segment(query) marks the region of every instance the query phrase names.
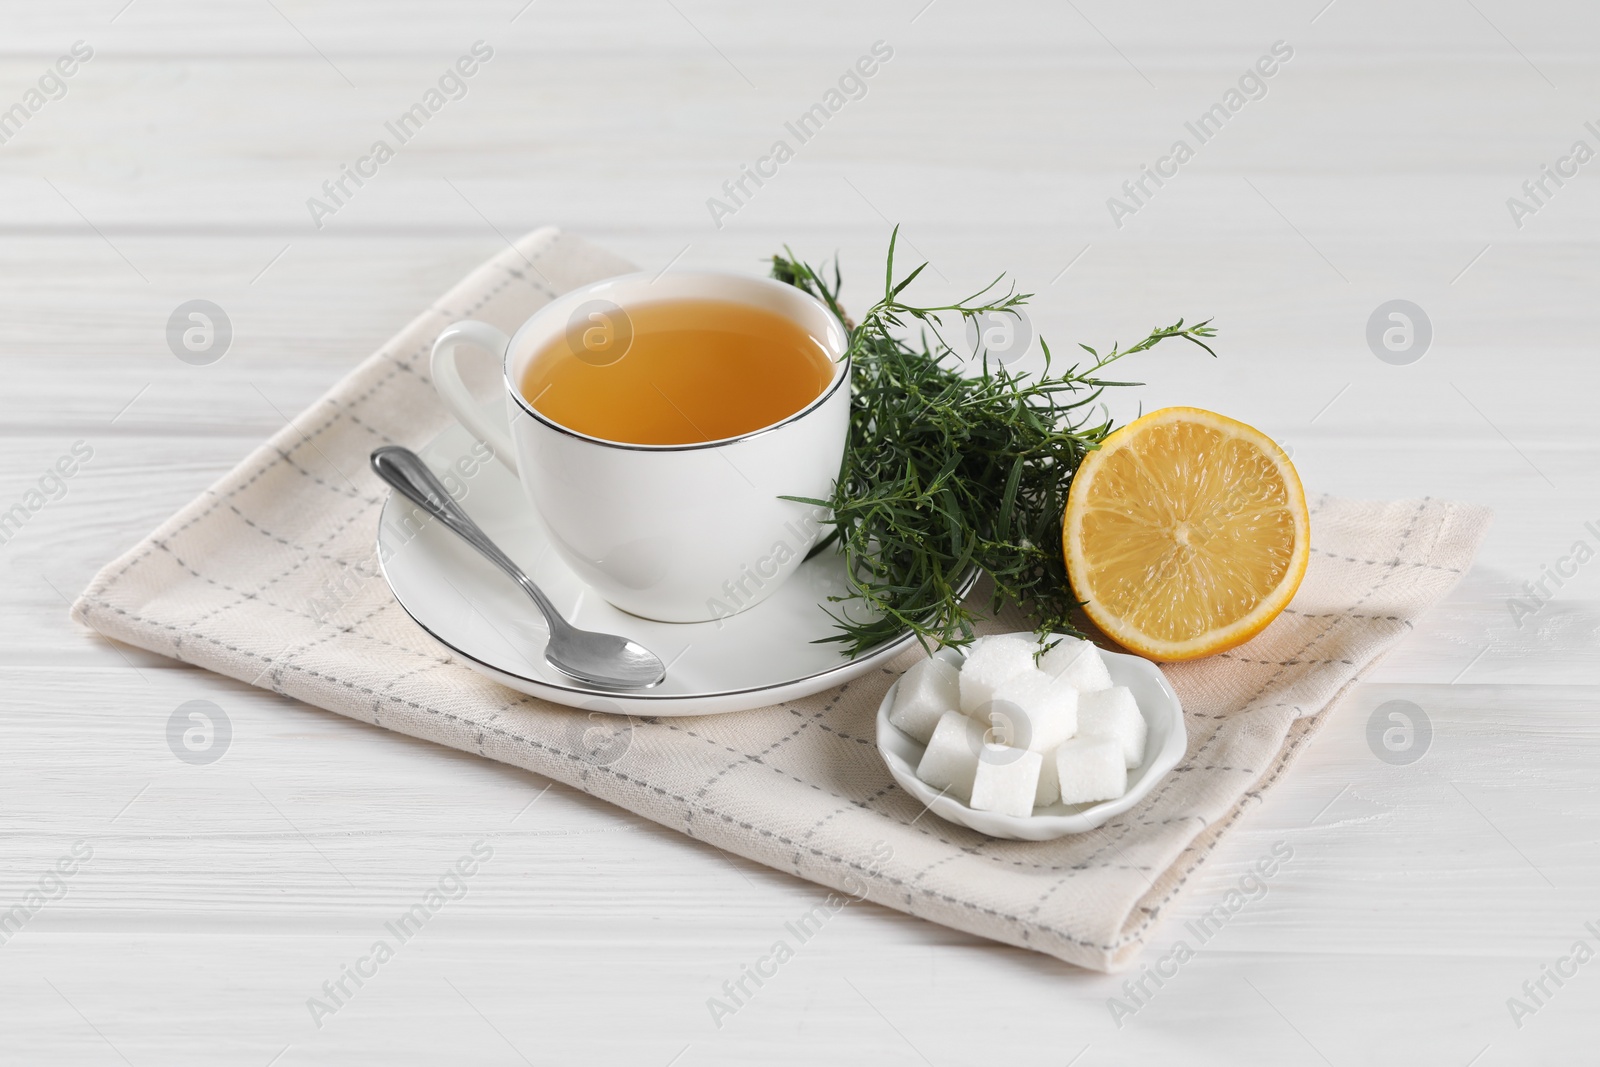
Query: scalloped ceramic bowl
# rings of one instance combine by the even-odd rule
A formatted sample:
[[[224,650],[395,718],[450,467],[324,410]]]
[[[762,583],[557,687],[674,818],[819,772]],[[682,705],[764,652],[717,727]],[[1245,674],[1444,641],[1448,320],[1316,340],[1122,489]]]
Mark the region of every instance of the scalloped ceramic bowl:
[[[1140,802],[1182,759],[1187,743],[1180,700],[1156,665],[1138,656],[1101,650],[1113,684],[1130,688],[1148,727],[1144,762],[1128,770],[1128,791],[1116,800],[1077,805],[1055,804],[1035,809],[1030,816],[1020,817],[972,809],[955,797],[944,795],[920,780],[914,773],[926,747],[891,724],[888,717],[899,683],[898,679],[885,695],[877,714],[877,748],[897,783],[939,817],[993,837],[1021,840],[1047,840],[1092,830]],[[959,668],[965,657],[959,650],[945,648],[934,654]],[[1031,638],[1031,632],[1014,635]]]

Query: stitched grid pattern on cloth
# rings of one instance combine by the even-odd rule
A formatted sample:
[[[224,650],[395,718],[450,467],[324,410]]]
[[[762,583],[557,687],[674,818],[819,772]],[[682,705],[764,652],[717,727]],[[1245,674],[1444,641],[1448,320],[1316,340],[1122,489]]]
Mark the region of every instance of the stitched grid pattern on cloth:
[[[506,690],[454,660],[407,618],[371,567],[382,487],[365,460],[379,443],[421,447],[449,422],[426,375],[426,355],[437,332],[459,317],[481,318],[509,332],[556,293],[632,268],[570,235],[542,229],[484,264],[237,467],[97,576],[73,607],[74,617],[111,637],[256,684],[338,713],[542,773],[721,848],[831,887],[849,890],[910,914],[1100,970],[1131,960],[1171,901],[1231,825],[1279,778],[1332,702],[1447,592],[1469,565],[1489,519],[1484,510],[1443,501],[1360,502],[1324,497],[1313,504],[1314,555],[1294,605],[1256,639],[1228,654],[1165,669],[1184,704],[1189,741],[1185,759],[1143,803],[1092,833],[1041,843],[998,841],[941,821],[896,787],[878,758],[873,738],[875,709],[895,676],[923,654],[913,649],[885,668],[828,692],[749,713],[638,722],[626,753],[608,766],[592,760],[580,742],[587,715]],[[1027,629],[1019,616],[1003,614],[988,630]],[[331,611],[328,588],[343,590]]]

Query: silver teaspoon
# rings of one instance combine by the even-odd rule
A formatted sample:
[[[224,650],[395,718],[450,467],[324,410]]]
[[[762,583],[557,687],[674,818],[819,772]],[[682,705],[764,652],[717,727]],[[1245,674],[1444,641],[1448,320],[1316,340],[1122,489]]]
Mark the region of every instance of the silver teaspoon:
[[[551,631],[544,656],[557,669],[581,681],[606,688],[633,689],[655,686],[665,677],[665,668],[660,659],[640,644],[620,636],[581,630],[568,623],[540,589],[481,529],[453,499],[437,477],[414,452],[401,446],[383,446],[372,452],[369,462],[378,476],[446,526],[517,582],[542,613]]]

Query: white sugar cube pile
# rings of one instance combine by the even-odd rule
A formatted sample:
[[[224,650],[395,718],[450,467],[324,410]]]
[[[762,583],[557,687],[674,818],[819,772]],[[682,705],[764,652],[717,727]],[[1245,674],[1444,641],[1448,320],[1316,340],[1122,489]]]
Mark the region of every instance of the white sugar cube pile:
[[[900,682],[888,719],[895,727],[927,746],[915,773],[922,781],[976,809],[1023,817],[1057,802],[1072,805],[1115,799],[1126,793],[1128,771],[1143,763],[1147,725],[1129,688],[1113,685],[1101,652],[1088,641],[1065,637],[1041,654],[1031,637],[1008,635],[980,638],[971,645],[961,669],[933,657],[910,668]]]

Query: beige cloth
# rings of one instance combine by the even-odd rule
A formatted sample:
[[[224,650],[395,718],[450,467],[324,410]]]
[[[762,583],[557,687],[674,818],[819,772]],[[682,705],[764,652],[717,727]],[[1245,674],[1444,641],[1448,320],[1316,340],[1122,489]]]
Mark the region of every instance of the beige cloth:
[[[638,722],[623,755],[586,750],[586,717],[496,685],[445,653],[410,620],[372,570],[375,530],[385,489],[366,466],[369,451],[384,443],[422,446],[450,421],[427,378],[430,343],[445,324],[470,315],[509,331],[555,293],[630,267],[569,235],[543,229],[479,268],[226,476],[98,575],[74,606],[73,616],[108,636],[262,686],[344,715],[536,771],[754,861],[936,922],[1096,969],[1111,969],[1133,958],[1173,898],[1224,833],[1285,769],[1336,697],[1412,627],[1412,620],[1445,594],[1469,565],[1489,518],[1481,509],[1440,501],[1360,502],[1323,498],[1313,504],[1313,559],[1294,605],[1258,638],[1229,654],[1166,670],[1184,704],[1190,743],[1185,760],[1143,803],[1094,832],[1038,844],[995,840],[939,820],[896,787],[875,752],[874,712],[895,674],[923,654],[911,651],[886,668],[814,697],[746,713]],[[994,628],[1025,628],[1002,618]]]

